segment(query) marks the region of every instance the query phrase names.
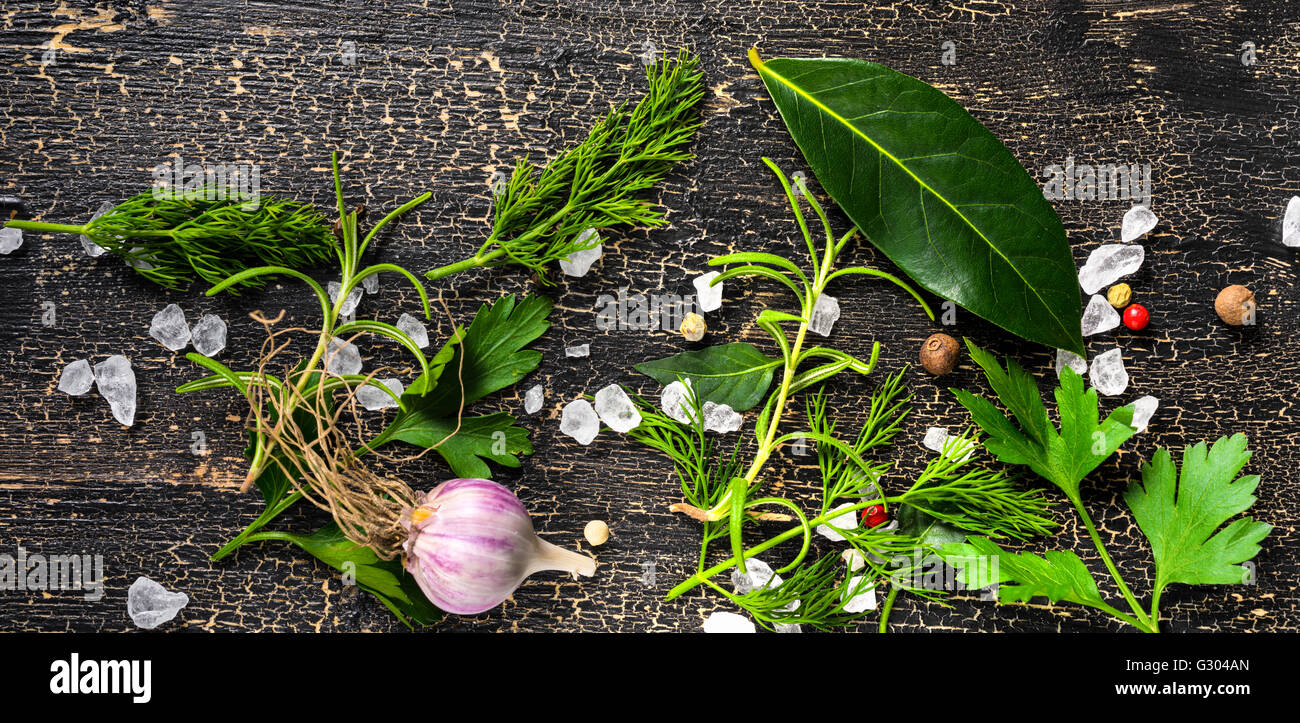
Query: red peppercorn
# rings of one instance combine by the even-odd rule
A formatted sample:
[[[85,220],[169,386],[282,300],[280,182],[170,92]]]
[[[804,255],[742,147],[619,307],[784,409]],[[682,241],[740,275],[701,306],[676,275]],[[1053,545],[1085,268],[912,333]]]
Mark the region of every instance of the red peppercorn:
[[[882,524],[888,521],[888,516],[882,505],[873,505],[863,510],[862,519],[866,527],[873,528]]]
[[[1122,316],[1123,322],[1129,329],[1137,331],[1143,329],[1148,325],[1150,317],[1148,310],[1140,304],[1130,304],[1124,311]]]

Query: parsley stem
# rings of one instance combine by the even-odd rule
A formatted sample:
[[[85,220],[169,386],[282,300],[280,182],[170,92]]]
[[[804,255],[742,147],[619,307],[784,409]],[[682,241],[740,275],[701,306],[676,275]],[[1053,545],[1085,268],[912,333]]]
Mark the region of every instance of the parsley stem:
[[[1159,632],[1149,629],[1147,625],[1132,616],[1122,612],[1106,603],[1088,605],[1100,610],[1125,623],[1133,626],[1146,633]]]
[[[1083,522],[1092,540],[1104,563],[1120,591],[1141,623],[1136,626],[1151,632],[1158,632],[1158,626],[1154,625],[1146,613],[1137,602],[1133,594],[1120,575],[1114,563],[1104,545],[1094,524],[1078,496],[1074,495],[1067,495]]]
[[[228,556],[250,539],[252,535],[303,497],[301,491],[295,491],[269,506],[251,523],[240,533],[210,557],[210,561],[218,561]]]

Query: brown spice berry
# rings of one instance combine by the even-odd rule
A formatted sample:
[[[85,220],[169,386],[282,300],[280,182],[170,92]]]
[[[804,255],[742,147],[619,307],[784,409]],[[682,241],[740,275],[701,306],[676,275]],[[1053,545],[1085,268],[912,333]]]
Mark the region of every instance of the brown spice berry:
[[[707,330],[707,326],[704,317],[697,313],[692,312],[685,315],[681,324],[680,331],[687,341],[694,342],[700,341],[704,336]]]
[[[959,346],[957,341],[951,336],[941,333],[936,333],[927,338],[922,344],[919,355],[921,364],[926,371],[935,376],[942,376],[952,371],[956,364],[959,354]]]
[[[1256,304],[1253,292],[1244,286],[1240,285],[1231,285],[1224,288],[1218,295],[1215,301],[1215,309],[1219,317],[1227,324],[1237,326],[1254,323]]]
[[[1125,283],[1119,283],[1109,288],[1107,295],[1107,299],[1111,306],[1118,309],[1126,307],[1130,302],[1132,295],[1131,287]]]

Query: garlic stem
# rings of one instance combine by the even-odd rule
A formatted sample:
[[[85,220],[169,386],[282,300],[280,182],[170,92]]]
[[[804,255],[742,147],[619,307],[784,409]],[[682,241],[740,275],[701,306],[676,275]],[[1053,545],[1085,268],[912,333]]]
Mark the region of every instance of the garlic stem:
[[[593,576],[596,568],[596,561],[590,557],[558,546],[538,538],[538,548],[537,553],[528,569],[527,577],[539,571],[562,571],[571,573],[576,579],[579,575],[587,577]]]

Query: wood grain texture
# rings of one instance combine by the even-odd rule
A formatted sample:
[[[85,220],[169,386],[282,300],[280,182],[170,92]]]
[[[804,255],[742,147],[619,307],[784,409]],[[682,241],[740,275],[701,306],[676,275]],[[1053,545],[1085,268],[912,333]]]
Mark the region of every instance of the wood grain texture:
[[[403,2],[191,3],[0,3],[0,194],[21,196],[34,219],[78,220],[147,186],[151,167],[178,154],[191,163],[260,163],[263,187],[331,207],[328,152],[343,150],[348,197],[385,210],[427,189],[434,198],[381,239],[376,256],[419,270],[471,254],[488,230],[488,179],[523,154],[539,162],[577,138],[607,105],[639,94],[642,42],[699,52],[709,88],[696,160],[673,175],[659,196],[672,225],[613,234],[593,274],[561,281],[536,380],[548,389],[544,410],[523,420],[538,451],[518,470],[498,474],[525,501],[545,539],[574,548],[588,519],[607,519],[615,537],[597,551],[598,575],[583,583],[540,574],[488,615],[449,618],[435,630],[689,631],[723,602],[697,592],[667,604],[661,595],[693,568],[698,544],[694,523],[666,512],[680,494],[667,461],[606,431],[588,448],[557,433],[562,403],[616,381],[651,390],[631,365],[683,349],[680,337],[664,332],[598,331],[595,298],[615,291],[685,293],[710,256],[736,250],[794,251],[790,211],[759,156],[768,155],[789,172],[807,170],[743,54],[755,43],[764,56],[827,54],[879,61],[945,90],[994,131],[1032,173],[1064,162],[1151,163],[1158,227],[1145,240],[1148,262],[1129,282],[1153,316],[1149,330],[1091,339],[1090,354],[1120,345],[1133,382],[1107,409],[1150,392],[1162,400],[1151,426],[1085,483],[1085,497],[1123,572],[1150,577],[1149,552],[1118,495],[1157,445],[1174,449],[1241,430],[1256,452],[1247,470],[1264,476],[1254,514],[1272,525],[1253,587],[1171,587],[1163,605],[1170,631],[1297,631],[1298,398],[1300,393],[1300,308],[1294,252],[1278,243],[1285,199],[1300,192],[1300,126],[1294,89],[1300,86],[1300,13],[1292,2],[946,1],[907,3],[740,1],[733,3],[444,0]],[[125,587],[142,574],[192,596],[172,631],[401,630],[401,626],[369,596],[347,595],[333,571],[284,546],[251,547],[217,565],[206,557],[259,512],[257,495],[242,495],[241,398],[220,391],[179,397],[171,390],[199,372],[146,335],[152,313],[174,301],[189,314],[218,313],[230,323],[231,343],[221,360],[246,369],[261,342],[250,309],[286,310],[299,326],[316,324],[312,302],[289,285],[237,298],[159,291],[109,257],[88,260],[74,237],[28,235],[23,249],[0,260],[6,301],[0,310],[0,551],[104,554],[108,594],[91,604],[75,592],[0,592],[0,630],[126,630]],[[849,279],[831,289],[843,307],[836,344],[860,356],[880,339],[884,372],[914,361],[920,341],[935,329],[904,295],[888,285]],[[999,606],[959,597],[949,609],[903,597],[894,613],[897,631],[1120,631],[1098,615],[1066,606]],[[900,483],[914,475],[927,454],[918,444],[926,426],[968,423],[946,387],[984,388],[967,360],[940,385],[914,368],[907,376],[915,407],[894,450]],[[73,398],[54,392],[63,364],[118,353],[131,357],[140,384],[138,423],[124,430],[97,396]],[[766,342],[752,320],[762,305],[788,305],[768,284],[729,283],[725,308],[710,316],[711,340]],[[1077,261],[1116,235],[1128,201],[1057,201]],[[461,275],[437,286],[459,319],[503,293],[532,288],[522,273],[502,270]],[[1049,375],[1053,358],[968,315],[959,315],[956,331]],[[1258,327],[1226,329],[1212,312],[1215,292],[1230,282],[1250,285],[1261,302]],[[361,313],[389,321],[415,308],[414,295],[386,277],[380,295],[364,299]],[[844,378],[833,385],[833,404],[852,429],[873,381]],[[816,470],[783,458],[768,477],[783,494],[808,494]],[[422,490],[448,473],[432,455],[402,472]],[[1071,546],[1100,571],[1083,531],[1069,524],[1052,544]],[[518,411],[530,381],[479,406]],[[304,506],[275,525],[310,530],[324,517]],[[389,344],[367,345],[367,365],[400,360]],[[884,258],[863,243],[849,259],[892,270]],[[565,345],[591,342],[589,359],[565,359]],[[207,436],[208,455],[190,453],[196,430]],[[943,42],[955,43],[957,64],[941,64]],[[55,303],[57,324],[41,324],[43,302]],[[1257,65],[1239,61],[1246,41],[1257,47]],[[356,64],[341,63],[345,43],[355,43]],[[654,563],[656,586],[643,583],[644,564]]]

